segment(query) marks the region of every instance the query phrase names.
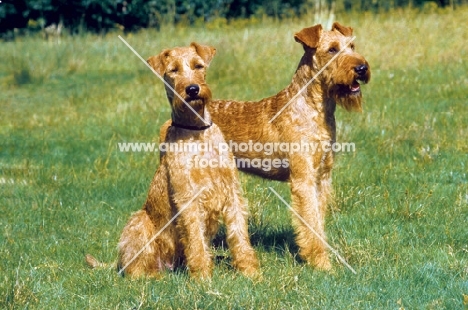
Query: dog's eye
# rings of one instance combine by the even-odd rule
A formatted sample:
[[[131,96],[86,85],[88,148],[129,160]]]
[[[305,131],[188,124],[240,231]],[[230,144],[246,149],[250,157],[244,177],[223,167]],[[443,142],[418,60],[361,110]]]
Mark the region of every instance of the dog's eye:
[[[201,64],[196,64],[195,67],[195,69],[202,69],[205,67]]]
[[[354,51],[355,49],[355,45],[354,44],[350,44],[350,48]]]
[[[337,52],[338,50],[334,47],[331,48],[327,51],[332,54],[338,53]]]
[[[173,68],[168,71],[171,73],[177,73],[178,69],[177,68]]]

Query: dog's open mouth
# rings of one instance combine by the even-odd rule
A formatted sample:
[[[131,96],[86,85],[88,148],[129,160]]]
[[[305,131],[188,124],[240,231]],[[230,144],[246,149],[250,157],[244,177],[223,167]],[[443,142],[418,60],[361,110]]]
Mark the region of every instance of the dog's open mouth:
[[[360,83],[356,80],[354,80],[351,85],[345,84],[338,84],[338,94],[340,94],[342,96],[355,95],[359,95],[360,93]]]
[[[350,93],[355,94],[359,93],[360,91],[360,85],[358,81],[356,80],[352,83],[353,84],[349,86],[349,89]]]

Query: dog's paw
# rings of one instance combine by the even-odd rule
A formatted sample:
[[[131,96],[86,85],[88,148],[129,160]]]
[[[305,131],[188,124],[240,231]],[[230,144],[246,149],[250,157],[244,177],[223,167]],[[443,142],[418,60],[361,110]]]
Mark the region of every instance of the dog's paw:
[[[85,259],[88,266],[92,269],[100,267],[103,267],[103,263],[102,263],[96,259],[96,258],[89,254],[86,254]]]

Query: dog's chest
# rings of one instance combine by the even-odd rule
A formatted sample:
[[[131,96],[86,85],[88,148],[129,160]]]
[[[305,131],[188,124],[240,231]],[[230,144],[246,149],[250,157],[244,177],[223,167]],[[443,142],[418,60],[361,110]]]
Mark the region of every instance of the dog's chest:
[[[225,187],[230,188],[236,181],[237,175],[235,171],[235,164],[233,156],[219,129],[216,127],[207,131],[184,139],[180,139],[170,143],[173,146],[172,151],[166,152],[168,168],[172,179],[176,178],[183,179],[194,184],[201,184],[205,187],[220,190]]]
[[[291,108],[289,111],[289,116],[291,131],[288,132],[295,136],[289,138],[293,140],[302,140],[310,142],[313,141],[330,140],[331,135],[325,123],[325,113],[321,106],[313,106],[307,103],[306,98],[300,96],[291,104]]]

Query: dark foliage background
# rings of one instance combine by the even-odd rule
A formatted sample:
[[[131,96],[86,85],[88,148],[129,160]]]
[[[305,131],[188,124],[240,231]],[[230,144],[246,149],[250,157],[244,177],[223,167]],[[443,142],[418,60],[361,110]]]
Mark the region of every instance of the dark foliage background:
[[[270,1],[264,0],[108,0],[101,1],[92,0],[3,0],[0,4],[0,33],[6,33],[15,29],[39,30],[52,24],[57,25],[61,22],[64,27],[73,34],[82,31],[103,32],[116,28],[132,31],[142,28],[153,27],[159,28],[162,23],[181,23],[192,24],[198,21],[208,21],[215,18],[225,18],[229,20],[237,18],[248,18],[254,15],[265,15],[280,18],[299,16],[305,12],[313,10],[317,1],[321,3],[330,5],[333,1],[313,0],[274,0]],[[335,10],[351,10],[376,11],[411,6],[421,8],[428,4],[428,0],[399,0],[385,1],[363,0],[358,1],[346,0],[335,1]],[[456,6],[465,4],[468,0],[439,0],[432,2],[434,6]]]

